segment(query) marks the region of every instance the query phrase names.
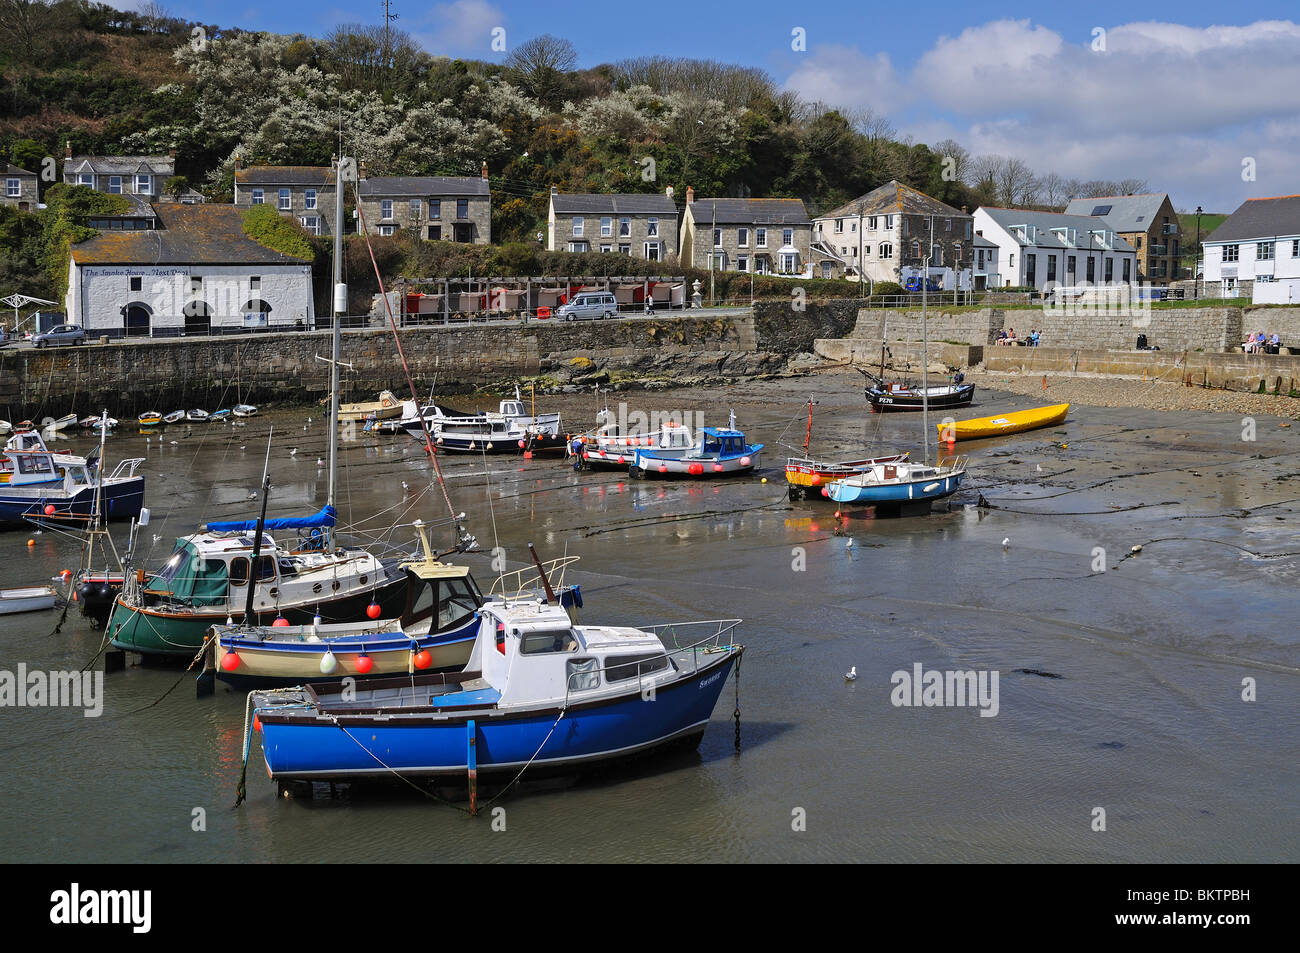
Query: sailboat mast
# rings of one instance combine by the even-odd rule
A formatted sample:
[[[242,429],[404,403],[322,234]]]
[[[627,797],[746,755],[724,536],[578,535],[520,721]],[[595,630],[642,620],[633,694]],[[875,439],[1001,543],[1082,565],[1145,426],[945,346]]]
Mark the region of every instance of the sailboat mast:
[[[923,259],[923,273],[921,278],[923,311],[922,338],[923,349],[922,354],[922,392],[924,461],[927,466],[930,462],[928,436],[928,345],[927,322],[927,297],[928,275],[931,249],[927,246],[926,254]],[[932,242],[933,228],[933,217],[929,221],[931,233],[929,238]]]
[[[808,452],[810,444],[812,417],[814,400],[811,396],[809,399],[807,424],[805,438],[803,445],[803,450],[806,456]]]
[[[327,506],[336,507],[338,441],[341,340],[341,321],[347,306],[347,288],[342,279],[342,240],[344,200],[343,168],[345,160],[340,151],[336,166],[336,181],[333,280],[333,327],[330,369],[329,464]],[[327,548],[332,549],[334,544],[334,527],[327,527]]]

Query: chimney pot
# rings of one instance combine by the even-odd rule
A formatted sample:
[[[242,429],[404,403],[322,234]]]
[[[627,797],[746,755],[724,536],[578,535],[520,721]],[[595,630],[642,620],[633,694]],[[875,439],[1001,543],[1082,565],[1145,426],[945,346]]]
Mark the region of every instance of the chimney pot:
[[[666,186],[665,193],[667,198],[672,199],[674,195],[674,186]]]
[[[71,140],[66,140],[66,147],[65,158],[71,159],[73,154],[72,151],[72,145]]]
[[[688,186],[686,193],[686,202],[688,205],[693,203],[695,199],[695,195],[694,190],[692,186]]]
[[[488,167],[486,161],[483,161],[481,168],[481,177],[485,180],[489,178],[488,173]]]

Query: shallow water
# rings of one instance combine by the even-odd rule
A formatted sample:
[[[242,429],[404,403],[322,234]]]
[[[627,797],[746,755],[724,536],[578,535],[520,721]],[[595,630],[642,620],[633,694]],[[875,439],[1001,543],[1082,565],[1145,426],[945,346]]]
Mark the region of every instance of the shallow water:
[[[253,741],[247,804],[234,810],[245,699],[219,686],[216,698],[195,700],[192,677],[172,668],[134,667],[108,676],[102,717],[65,709],[2,709],[6,754],[0,794],[11,807],[0,821],[3,860],[180,861],[440,860],[1296,861],[1300,656],[1294,619],[1300,559],[1272,554],[1299,552],[1300,431],[1260,417],[1257,442],[1244,444],[1236,416],[1076,407],[1063,427],[958,446],[972,457],[970,481],[949,508],[922,518],[834,520],[832,503],[788,503],[779,466],[805,432],[800,401],[818,394],[812,451],[830,457],[919,444],[916,415],[865,415],[858,375],[829,374],[704,391],[619,394],[632,410],[698,410],[717,425],[734,406],[740,427],[765,444],[762,473],[769,481],[636,482],[614,472],[577,473],[558,459],[444,458],[449,493],[485,552],[466,558],[486,588],[491,546],[504,545],[515,569],[533,540],[543,558],[577,553],[587,622],[639,623],[742,616],[741,752],[733,748],[734,687],[726,688],[698,752],[645,761],[574,784],[532,785],[503,799],[505,831],[415,794],[387,793],[287,801],[278,799]],[[273,508],[301,513],[324,503],[326,433],[317,407],[270,412],[239,428],[219,424],[111,437],[107,457],[148,456],[146,564],[161,564],[175,539],[206,519],[250,517],[271,424]],[[379,544],[409,545],[408,531],[387,532],[392,523],[447,514],[414,443],[404,436],[344,442],[340,515]],[[0,620],[0,669],[77,669],[96,653],[101,637],[73,612],[57,635],[53,612]],[[997,717],[958,707],[894,707],[890,674],[919,663],[927,669],[996,669],[1000,691]],[[0,586],[36,585],[78,560],[72,541],[20,530],[0,535]],[[589,425],[595,404],[590,395],[545,401],[573,427]],[[969,417],[1029,406],[1028,399],[979,393]],[[1257,701],[1242,701],[1242,679],[1256,679]],[[1106,573],[1093,572],[1096,546],[1105,548]],[[206,810],[206,831],[192,830],[195,807]],[[1096,807],[1106,810],[1106,831],[1092,830]],[[997,509],[972,507],[982,493]],[[807,829],[791,829],[801,808]]]

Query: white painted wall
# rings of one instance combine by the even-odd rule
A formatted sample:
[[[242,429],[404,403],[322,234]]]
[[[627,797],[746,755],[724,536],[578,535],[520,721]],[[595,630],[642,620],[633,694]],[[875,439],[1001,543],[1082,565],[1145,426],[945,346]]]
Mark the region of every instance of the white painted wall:
[[[1278,280],[1300,278],[1300,250],[1296,246],[1300,236],[1279,236],[1240,242],[1204,244],[1204,279],[1208,281],[1219,281],[1225,278],[1235,278],[1239,280],[1252,280],[1265,276]],[[1260,241],[1272,242],[1274,246],[1274,256],[1272,260],[1258,260],[1258,245]],[[1237,245],[1239,259],[1227,262],[1223,260],[1224,248],[1228,245]]]
[[[997,267],[1000,287],[1026,285],[1026,254],[1036,255],[1034,288],[1042,291],[1048,284],[1048,259],[1054,255],[1057,263],[1054,285],[1070,284],[1067,278],[1067,259],[1072,255],[1077,259],[1073,284],[1081,285],[1087,283],[1087,259],[1090,253],[1096,262],[1094,284],[1106,284],[1105,260],[1114,260],[1112,283],[1123,283],[1125,259],[1129,261],[1130,283],[1137,280],[1136,252],[1101,248],[1094,242],[1093,247],[1065,248],[1058,244],[1022,244],[1019,238],[1001,226],[981,208],[973,215],[975,232],[997,245]],[[1039,236],[1051,236],[1051,231],[1039,230]],[[1081,234],[1080,241],[1087,242],[1089,237]]]
[[[234,329],[247,327],[242,307],[251,299],[265,300],[271,307],[267,327],[293,328],[298,323],[309,329],[315,320],[310,265],[170,265],[150,266],[128,265],[78,265],[74,262],[70,267],[69,287],[65,303],[69,323],[80,324],[89,334],[118,332],[124,330],[123,306],[142,302],[152,311],[151,327],[166,331],[184,329],[184,306],[192,300],[202,300],[208,305],[212,328]],[[191,294],[191,278],[203,278],[202,291]],[[131,278],[140,278],[140,291],[131,290]],[[259,288],[252,288],[250,278],[259,278]]]

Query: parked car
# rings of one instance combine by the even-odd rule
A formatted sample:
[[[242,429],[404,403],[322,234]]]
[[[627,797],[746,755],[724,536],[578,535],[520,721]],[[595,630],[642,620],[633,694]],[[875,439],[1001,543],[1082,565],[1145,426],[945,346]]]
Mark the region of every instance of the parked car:
[[[589,319],[613,318],[618,314],[618,305],[614,294],[607,292],[584,292],[575,295],[573,299],[556,310],[556,316],[567,321]]]
[[[906,291],[913,293],[920,293],[922,289],[920,277],[911,277],[906,280],[904,287]],[[926,279],[925,291],[928,293],[936,293],[942,290],[940,285],[931,279]]]
[[[56,326],[45,332],[36,335],[31,339],[35,347],[40,348],[48,346],[71,345],[81,345],[85,343],[86,335],[84,329],[79,326],[70,324],[65,324]]]

